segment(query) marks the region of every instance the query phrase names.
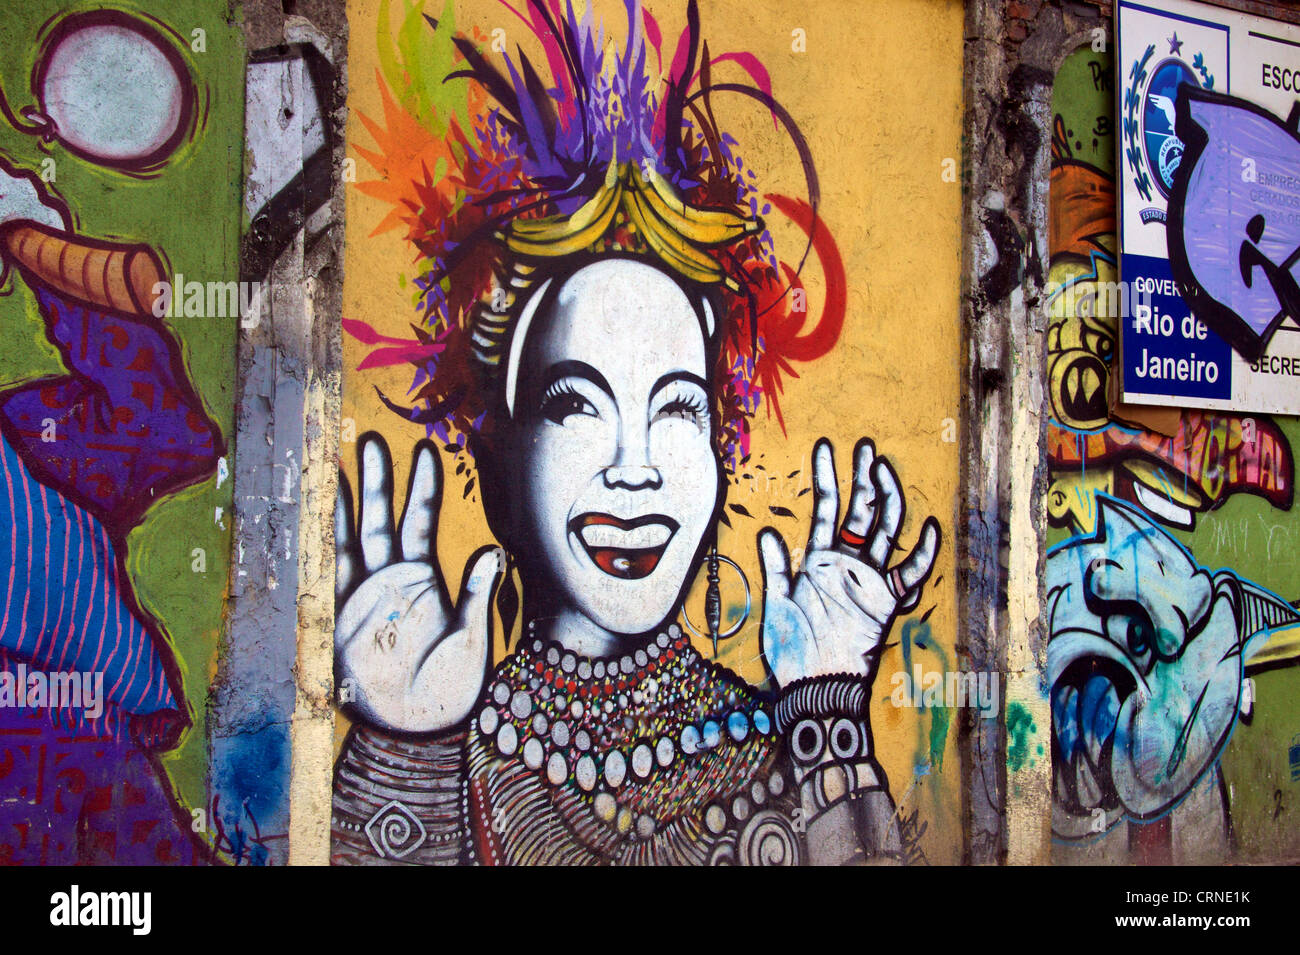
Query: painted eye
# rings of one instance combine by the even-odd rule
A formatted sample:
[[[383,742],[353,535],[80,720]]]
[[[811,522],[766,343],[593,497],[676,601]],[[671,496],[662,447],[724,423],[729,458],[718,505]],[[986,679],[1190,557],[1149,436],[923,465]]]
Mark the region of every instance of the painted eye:
[[[698,415],[699,411],[694,405],[682,400],[678,400],[669,403],[662,407],[657,414],[655,418],[674,417],[689,418],[693,419]]]
[[[835,757],[842,760],[848,760],[858,756],[861,748],[861,742],[856,722],[842,716],[832,725],[829,736],[830,747]]]
[[[1153,633],[1149,622],[1136,619],[1130,619],[1127,632],[1127,641],[1130,652],[1135,655],[1140,655],[1146,652],[1152,645]]]
[[[558,386],[548,391],[543,400],[541,409],[543,416],[559,425],[573,415],[597,416],[596,408],[592,403],[572,388]]]
[[[1087,335],[1085,338],[1085,346],[1104,359],[1109,359],[1111,355],[1113,347],[1112,341],[1109,337],[1101,335]]]
[[[651,420],[652,424],[659,421],[669,419],[679,419],[689,421],[702,429],[706,427],[708,422],[708,410],[706,401],[702,396],[692,395],[680,395],[669,399],[655,412]]]
[[[1143,658],[1154,650],[1156,634],[1155,628],[1148,615],[1140,611],[1135,613],[1113,614],[1106,619],[1107,635],[1112,641],[1125,648],[1130,656],[1136,659]]]
[[[826,742],[824,730],[819,720],[806,718],[796,725],[790,735],[790,743],[793,754],[799,763],[806,765],[816,762],[822,755]]]

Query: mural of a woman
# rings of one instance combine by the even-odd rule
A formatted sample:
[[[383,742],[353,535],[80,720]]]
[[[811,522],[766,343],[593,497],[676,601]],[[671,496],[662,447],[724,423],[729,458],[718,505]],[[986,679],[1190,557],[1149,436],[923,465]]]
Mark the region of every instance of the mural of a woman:
[[[567,97],[548,98],[526,80],[517,91],[464,40],[456,43],[472,74],[504,107],[491,113],[504,135],[461,145],[480,182],[515,186],[507,201],[431,209],[429,308],[437,312],[423,405],[405,414],[443,437],[458,428],[474,458],[489,526],[505,550],[485,547],[468,561],[459,598],[451,601],[435,547],[442,477],[433,443],[418,445],[400,525],[394,518],[392,464],[382,437],[361,439],[357,515],[344,477],[336,516],[337,576],[336,675],[358,720],[336,767],[333,831],[335,862],[684,864],[836,862],[897,859],[904,850],[887,781],[874,753],[867,702],[880,655],[896,615],[916,606],[939,549],[939,525],[928,518],[912,550],[895,555],[905,504],[893,467],[864,439],[853,452],[851,492],[842,510],[831,445],[821,440],[813,451],[813,524],[801,562],[793,567],[784,540],[769,528],[757,537],[762,566],[762,648],[770,679],[762,691],[699,655],[680,626],[683,603],[715,540],[732,459],[748,444],[746,422],[782,342],[834,341],[844,305],[832,287],[818,328],[799,339],[789,332],[791,268],[780,282],[769,238],[733,164],[705,161],[727,147],[716,129],[697,131],[681,117],[694,76],[695,36],[687,36],[662,101],[637,80],[639,31],[612,71],[622,104],[610,120],[608,85],[589,28],[535,3],[529,8]],[[521,577],[523,633],[513,653],[490,669],[493,594],[508,556]],[[799,142],[797,130],[768,94],[753,90]],[[814,236],[815,212],[787,201]],[[818,253],[834,259],[823,228]],[[513,169],[508,180],[484,169]]]

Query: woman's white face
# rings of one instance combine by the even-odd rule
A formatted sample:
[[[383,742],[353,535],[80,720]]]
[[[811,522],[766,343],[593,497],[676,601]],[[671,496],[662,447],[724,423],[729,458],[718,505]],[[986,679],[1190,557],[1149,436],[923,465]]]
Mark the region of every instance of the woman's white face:
[[[592,264],[572,275],[559,292],[552,310],[529,335],[514,413],[521,440],[516,444],[525,517],[538,554],[566,602],[604,630],[619,634],[639,634],[653,629],[675,612],[716,505],[719,492],[719,465],[713,449],[704,337],[696,312],[678,284],[656,269],[628,259],[613,259]]]

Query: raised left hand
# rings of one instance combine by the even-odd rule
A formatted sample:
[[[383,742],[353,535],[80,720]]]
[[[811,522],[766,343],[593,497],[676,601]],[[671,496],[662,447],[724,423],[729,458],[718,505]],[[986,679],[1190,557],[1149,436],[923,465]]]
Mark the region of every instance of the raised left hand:
[[[770,527],[758,533],[758,544],[765,582],[761,644],[769,669],[782,688],[804,678],[847,673],[873,679],[881,648],[896,616],[916,606],[939,549],[941,535],[936,519],[927,516],[916,547],[891,569],[890,563],[905,513],[905,504],[895,471],[884,457],[877,457],[872,441],[863,438],[855,448],[852,492],[843,524],[839,526],[839,498],[832,447],[824,438],[816,443],[813,454],[814,513],[809,543],[800,569],[792,575],[789,555],[780,534]]]

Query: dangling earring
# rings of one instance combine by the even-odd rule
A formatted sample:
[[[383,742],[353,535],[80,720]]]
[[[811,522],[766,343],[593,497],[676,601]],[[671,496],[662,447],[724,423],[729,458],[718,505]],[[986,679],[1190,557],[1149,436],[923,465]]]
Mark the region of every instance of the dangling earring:
[[[751,611],[752,601],[748,581],[742,569],[734,560],[718,554],[715,543],[711,545],[706,564],[708,583],[705,598],[706,623],[713,648],[713,658],[717,659],[717,647],[719,639],[726,639],[736,634],[746,622]],[[745,605],[743,613],[725,632],[720,632],[722,611],[719,570],[722,562],[732,566],[739,578],[745,593]],[[697,637],[706,636],[692,625],[683,606],[682,619],[687,630]]]
[[[511,637],[521,606],[519,590],[515,584],[514,575],[515,566],[510,552],[503,549],[505,563],[502,579],[497,589],[496,600],[497,610],[502,620],[504,645],[508,653],[511,645]],[[524,639],[525,630],[521,627],[520,642]]]

